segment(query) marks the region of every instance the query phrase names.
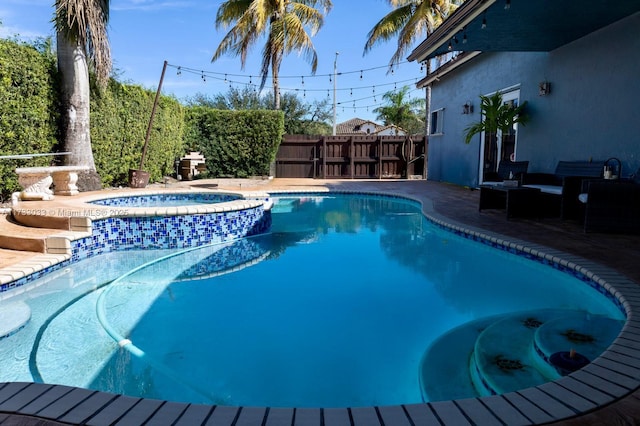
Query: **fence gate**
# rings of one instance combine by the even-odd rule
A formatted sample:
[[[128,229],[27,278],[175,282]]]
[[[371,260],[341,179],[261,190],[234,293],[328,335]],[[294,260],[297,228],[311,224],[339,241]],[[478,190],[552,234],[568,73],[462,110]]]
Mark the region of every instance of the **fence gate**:
[[[415,176],[424,177],[426,167],[426,137],[358,135],[321,136],[309,135],[285,135],[277,153],[275,176],[281,178],[314,178],[333,179],[350,178],[354,179],[387,178],[409,178]]]

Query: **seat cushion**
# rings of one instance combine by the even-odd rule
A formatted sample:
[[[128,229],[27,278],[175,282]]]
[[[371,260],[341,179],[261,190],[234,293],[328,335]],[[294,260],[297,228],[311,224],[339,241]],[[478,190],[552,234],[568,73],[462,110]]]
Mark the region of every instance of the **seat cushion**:
[[[562,195],[563,190],[562,186],[550,185],[530,184],[526,184],[528,185],[523,185],[523,187],[534,188],[540,189],[541,192],[551,194],[558,195]]]

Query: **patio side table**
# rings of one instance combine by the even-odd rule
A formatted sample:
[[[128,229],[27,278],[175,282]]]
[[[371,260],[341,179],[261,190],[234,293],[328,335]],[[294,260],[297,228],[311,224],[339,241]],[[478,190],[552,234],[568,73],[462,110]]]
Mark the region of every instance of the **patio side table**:
[[[507,219],[518,217],[540,217],[539,199],[540,189],[536,188],[506,186],[502,185],[480,185],[480,192],[479,211],[486,209],[505,209]]]

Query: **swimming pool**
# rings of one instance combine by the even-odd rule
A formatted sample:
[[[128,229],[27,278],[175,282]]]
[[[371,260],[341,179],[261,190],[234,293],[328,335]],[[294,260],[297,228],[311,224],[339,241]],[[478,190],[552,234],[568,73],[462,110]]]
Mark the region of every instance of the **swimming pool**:
[[[44,306],[51,306],[50,293],[65,300],[50,316],[35,321],[5,340],[16,339],[27,330],[35,331],[28,366],[10,380],[27,380],[35,374],[48,383],[59,383],[176,401],[273,406],[354,406],[399,404],[424,401],[420,384],[423,356],[433,342],[453,328],[494,315],[548,308],[579,310],[622,320],[621,307],[598,292],[588,282],[523,257],[481,245],[444,230],[424,218],[417,204],[399,198],[335,196],[280,196],[272,211],[272,232],[267,235],[176,253],[133,272],[103,287],[114,276],[94,280],[88,290],[72,279],[77,296],[70,299],[69,291],[54,292],[42,286],[43,297],[29,296]],[[96,323],[96,305],[107,331]],[[126,349],[118,349],[112,335]]]

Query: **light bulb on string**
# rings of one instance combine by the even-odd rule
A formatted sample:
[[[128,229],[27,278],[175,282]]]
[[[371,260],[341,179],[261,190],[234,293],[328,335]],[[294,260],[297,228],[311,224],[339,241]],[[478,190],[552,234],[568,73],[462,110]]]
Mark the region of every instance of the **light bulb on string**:
[[[252,77],[250,74],[249,79],[249,84],[252,84]]]
[[[206,83],[206,78],[203,70],[201,77],[204,83]]]
[[[363,72],[364,71],[360,70],[360,80],[364,79],[363,78]]]
[[[177,71],[177,75],[181,75],[181,68],[182,67],[178,66]]]
[[[483,16],[482,24],[481,25],[481,29],[486,29],[487,27],[487,21],[486,16]]]
[[[227,74],[225,74],[224,81],[226,84],[227,80]]]
[[[329,81],[331,84],[332,80],[332,77],[329,73]]]
[[[350,96],[353,96],[353,92],[351,87],[350,90]]]
[[[304,76],[301,76],[301,83],[303,87],[305,83],[304,82]]]

